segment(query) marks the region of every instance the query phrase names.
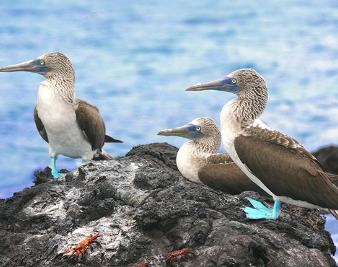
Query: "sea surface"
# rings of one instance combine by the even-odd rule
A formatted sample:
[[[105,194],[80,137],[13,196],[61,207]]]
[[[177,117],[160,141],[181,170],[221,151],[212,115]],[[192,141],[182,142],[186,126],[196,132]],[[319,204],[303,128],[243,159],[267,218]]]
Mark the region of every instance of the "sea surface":
[[[199,82],[206,82],[220,78],[239,68],[254,68],[266,79],[269,89],[269,99],[266,110],[261,119],[269,126],[293,137],[299,141],[311,152],[323,146],[338,143],[338,0],[288,0],[284,1],[242,0],[232,1],[212,0],[155,0],[37,1],[13,0],[0,2],[0,67],[19,63],[33,59],[45,53],[56,51],[64,53],[73,63],[76,73],[76,96],[97,106],[106,124],[107,134],[124,141],[124,144],[108,144],[103,148],[113,156],[124,156],[133,146],[155,142],[167,142],[178,147],[187,141],[181,138],[157,136],[158,131],[183,125],[198,117],[211,117],[218,125],[221,107],[236,96],[216,91],[198,92],[185,92],[186,88]],[[51,165],[47,146],[36,130],[33,117],[38,88],[44,77],[33,73],[17,72],[13,73],[0,73],[0,198],[9,198],[16,192],[33,185],[34,172]],[[59,156],[56,168],[76,169],[82,161]],[[329,215],[327,227],[338,244],[338,222]],[[226,152],[222,146],[219,152]]]

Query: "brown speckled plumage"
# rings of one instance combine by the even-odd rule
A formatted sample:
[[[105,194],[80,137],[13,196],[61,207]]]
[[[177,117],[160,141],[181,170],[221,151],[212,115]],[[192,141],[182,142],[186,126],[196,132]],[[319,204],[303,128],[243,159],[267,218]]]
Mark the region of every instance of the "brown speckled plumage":
[[[332,182],[329,175],[324,172],[315,157],[311,154],[298,142],[291,137],[269,128],[258,120],[265,108],[268,97],[267,87],[264,78],[253,69],[239,69],[230,74],[226,78],[204,84],[199,84],[187,89],[189,91],[212,90],[218,90],[235,93],[238,97],[228,102],[223,108],[221,114],[222,137],[225,148],[236,164],[256,183],[272,196],[275,200],[306,207],[318,207],[330,209],[334,216],[338,215],[333,210],[338,209],[338,189]],[[229,78],[236,79],[236,86],[227,83]]]
[[[198,118],[189,123],[200,126],[203,137],[196,140],[186,142],[179,150],[177,158],[177,165],[181,173],[188,179],[195,182],[201,182],[215,189],[231,194],[238,194],[244,191],[255,191],[267,196],[267,194],[247,177],[238,167],[227,154],[217,154],[221,141],[221,134],[218,127],[211,118]],[[181,127],[172,129],[159,132],[159,135],[172,135],[185,137],[175,129],[183,128]]]

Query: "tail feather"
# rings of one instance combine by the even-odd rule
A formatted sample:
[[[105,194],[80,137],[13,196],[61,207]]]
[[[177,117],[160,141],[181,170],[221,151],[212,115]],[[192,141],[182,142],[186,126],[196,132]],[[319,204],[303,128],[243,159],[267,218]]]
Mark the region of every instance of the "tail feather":
[[[105,141],[103,142],[108,143],[112,142],[119,143],[123,143],[123,141],[115,139],[107,135],[105,135]]]
[[[338,220],[338,213],[337,212],[338,210],[336,210],[328,209],[331,214]]]
[[[94,160],[109,160],[114,158],[109,154],[103,150],[102,149],[101,153],[96,153],[96,154],[93,159]]]
[[[101,155],[102,155],[104,159],[113,159],[113,157],[109,154],[103,150],[102,149]]]

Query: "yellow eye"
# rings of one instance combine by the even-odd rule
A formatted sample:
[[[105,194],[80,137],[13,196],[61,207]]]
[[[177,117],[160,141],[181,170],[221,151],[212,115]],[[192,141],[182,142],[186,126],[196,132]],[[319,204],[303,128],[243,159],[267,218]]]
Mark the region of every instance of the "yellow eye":
[[[237,81],[234,77],[231,81],[234,85]]]
[[[45,65],[45,61],[41,59],[40,61],[40,65]]]
[[[198,131],[201,131],[201,127],[196,127],[197,132]]]

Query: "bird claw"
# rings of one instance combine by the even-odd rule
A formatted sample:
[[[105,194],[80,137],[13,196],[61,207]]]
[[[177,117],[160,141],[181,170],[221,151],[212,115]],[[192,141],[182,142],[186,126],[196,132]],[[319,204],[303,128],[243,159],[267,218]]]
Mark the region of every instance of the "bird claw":
[[[273,211],[269,209],[260,202],[252,199],[249,199],[249,201],[253,206],[255,209],[259,210],[264,213],[271,214],[272,212]]]
[[[249,201],[254,207],[255,208],[247,207],[246,207],[243,209],[246,213],[247,218],[252,219],[273,219],[277,218],[278,213],[279,203],[278,201],[275,201],[274,209],[272,210],[271,210],[264,206],[261,202],[251,199],[249,199]]]
[[[54,178],[57,178],[61,176],[62,175],[64,174],[62,173],[58,173],[55,165],[56,163],[56,157],[51,157],[51,172]]]
[[[63,173],[59,173],[56,171],[52,171],[52,174],[54,178],[57,178],[61,176],[62,174],[63,176]]]

